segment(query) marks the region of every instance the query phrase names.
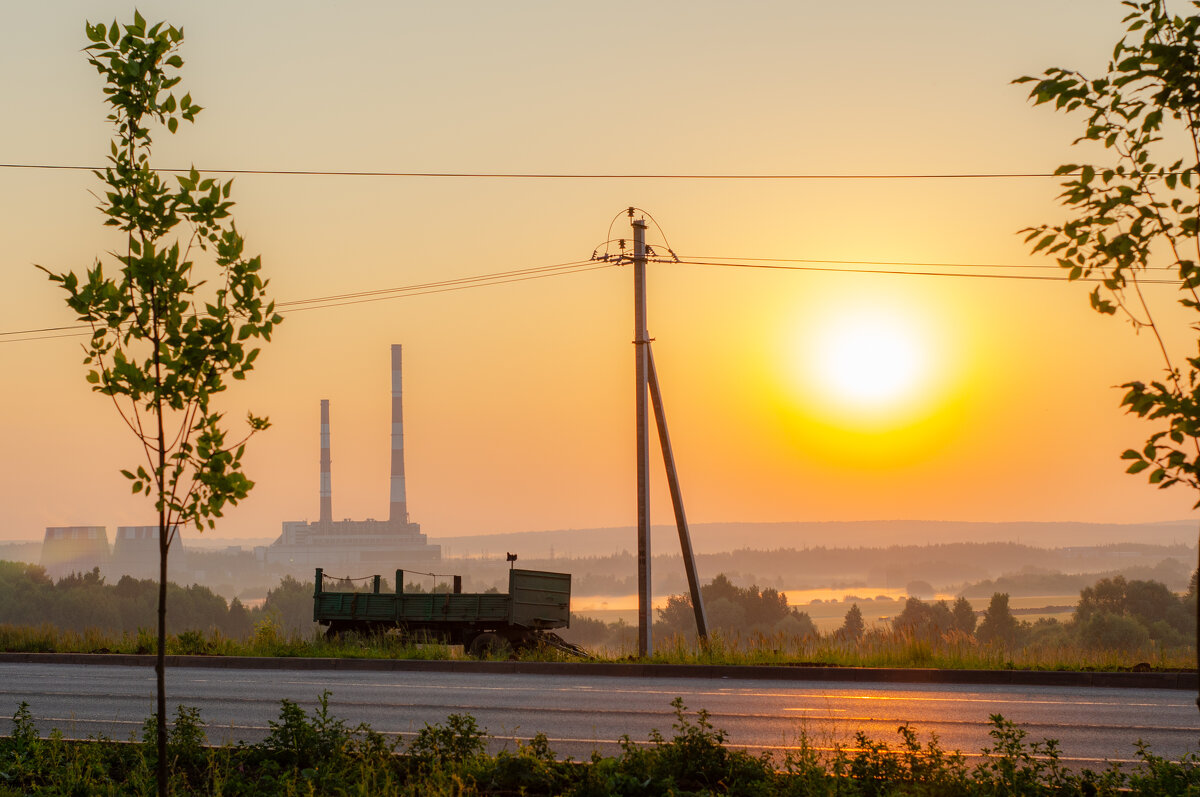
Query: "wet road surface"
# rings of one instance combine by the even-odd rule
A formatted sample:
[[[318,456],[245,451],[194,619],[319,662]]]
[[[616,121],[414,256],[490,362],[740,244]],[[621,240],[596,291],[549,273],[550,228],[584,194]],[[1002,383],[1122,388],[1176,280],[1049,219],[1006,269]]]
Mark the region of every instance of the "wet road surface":
[[[1033,740],[1058,739],[1064,758],[1080,766],[1095,766],[1105,760],[1132,760],[1139,738],[1157,754],[1172,758],[1200,749],[1200,717],[1193,693],[1179,690],[1061,687],[847,684],[684,678],[643,678],[485,673],[247,670],[180,667],[168,670],[168,705],[198,706],[211,743],[264,738],[285,697],[311,710],[322,691],[329,690],[331,712],[354,726],[363,721],[379,732],[404,737],[455,712],[470,714],[494,737],[493,750],[544,731],[560,756],[586,757],[594,750],[611,755],[623,734],[642,742],[654,728],[670,737],[675,716],[670,701],[681,696],[693,722],[696,708],[710,711],[712,724],[727,732],[730,745],[782,755],[805,735],[815,747],[853,746],[856,731],[895,747],[898,726],[909,723],[923,741],[935,732],[944,748],[975,754],[989,744],[989,715],[998,714],[1018,724]],[[0,712],[9,717],[24,699],[42,731],[57,728],[70,738],[100,734],[128,740],[153,710],[153,670],[145,667],[30,664],[0,664]]]

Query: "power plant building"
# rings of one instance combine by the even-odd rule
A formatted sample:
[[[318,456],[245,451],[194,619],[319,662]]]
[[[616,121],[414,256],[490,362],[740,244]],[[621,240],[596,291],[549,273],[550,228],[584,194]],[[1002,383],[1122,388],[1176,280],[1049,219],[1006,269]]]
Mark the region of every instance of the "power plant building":
[[[159,526],[122,526],[117,528],[109,566],[106,571],[111,582],[125,575],[138,579],[158,579],[160,566],[159,537]],[[168,561],[168,576],[170,580],[178,580],[179,571],[185,567],[185,555],[180,530],[176,527],[171,542],[171,549]]]
[[[126,574],[138,579],[158,579],[159,573],[158,525],[150,526],[121,526],[116,529],[115,544],[110,548],[106,526],[46,527],[42,551],[41,564],[52,579],[59,580],[73,573],[87,573],[98,567],[103,575],[111,584]],[[177,581],[186,562],[181,536],[176,528],[169,559],[169,577]]]
[[[392,374],[390,509],[388,520],[333,520],[329,401],[321,400],[319,518],[316,522],[288,521],[283,523],[281,536],[269,546],[255,549],[268,565],[279,565],[289,570],[311,573],[312,568],[338,566],[362,567],[377,573],[397,568],[403,569],[441,561],[441,546],[429,544],[419,525],[410,521],[407,509],[404,467],[401,344],[391,346]]]
[[[107,569],[110,554],[106,527],[100,526],[46,527],[41,559],[41,563],[50,578],[59,580],[73,573],[87,573],[96,568]]]

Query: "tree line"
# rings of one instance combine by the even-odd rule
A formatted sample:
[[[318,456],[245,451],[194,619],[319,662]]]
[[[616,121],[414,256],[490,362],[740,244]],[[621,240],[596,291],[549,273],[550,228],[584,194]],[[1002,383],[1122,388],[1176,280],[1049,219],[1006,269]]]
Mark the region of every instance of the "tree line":
[[[0,561],[0,623],[23,626],[46,624],[73,631],[97,630],[117,634],[132,634],[155,627],[158,595],[158,581],[124,576],[115,584],[108,584],[97,568],[89,572],[71,574],[55,582],[37,565]],[[263,605],[250,608],[236,598],[229,602],[205,586],[167,584],[172,609],[167,618],[167,633],[178,634],[187,631],[218,632],[231,639],[245,640],[252,634],[256,625],[269,615],[280,626],[290,631],[312,630],[312,586],[286,576],[278,586],[269,591]]]
[[[788,605],[786,595],[773,588],[738,587],[723,573],[701,587],[710,631],[728,642],[772,635],[836,641],[851,644],[889,636],[930,643],[960,642],[1013,648],[1029,644],[1071,646],[1101,650],[1139,651],[1152,643],[1161,648],[1177,648],[1193,645],[1197,610],[1197,574],[1193,574],[1188,591],[1182,595],[1174,594],[1165,584],[1152,580],[1128,579],[1120,575],[1102,578],[1081,590],[1079,602],[1070,620],[1062,622],[1054,618],[1019,620],[1012,612],[1009,593],[993,592],[986,610],[979,613],[966,597],[929,602],[910,596],[901,611],[889,620],[869,628],[857,603],[850,605],[839,628],[823,636],[807,612]],[[670,595],[665,606],[656,610],[655,636],[661,639],[677,636],[693,641],[695,637],[695,623],[690,595]],[[620,622],[607,624],[587,618],[573,617],[571,638],[579,643],[615,647],[625,643],[630,627]]]

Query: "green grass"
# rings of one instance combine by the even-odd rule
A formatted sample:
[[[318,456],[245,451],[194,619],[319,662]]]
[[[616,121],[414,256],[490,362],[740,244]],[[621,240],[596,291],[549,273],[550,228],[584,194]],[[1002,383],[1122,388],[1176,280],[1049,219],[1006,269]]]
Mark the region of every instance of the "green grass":
[[[1162,648],[1154,645],[1131,651],[1084,648],[1072,645],[1032,643],[1011,648],[980,645],[968,636],[953,633],[934,641],[893,633],[874,633],[855,643],[827,636],[815,639],[776,634],[729,638],[714,634],[705,647],[679,636],[655,640],[655,653],[645,661],[664,664],[797,665],[1001,670],[1008,669],[1121,671],[1142,663],[1157,671],[1195,670],[1196,661],[1194,648]],[[467,658],[461,648],[433,642],[420,643],[393,635],[352,636],[335,642],[321,636],[290,634],[265,621],[248,640],[233,640],[218,633],[188,631],[168,637],[168,654],[267,657],[364,658],[444,660]],[[115,653],[148,654],[154,652],[154,635],[144,630],[135,634],[107,635],[96,631],[78,632],[61,630],[47,624],[37,627],[0,625],[0,652]],[[524,651],[519,658],[526,661],[569,661],[573,658],[549,648]],[[633,661],[638,659],[626,650],[595,650],[597,661]]]
[[[677,697],[670,736],[653,730],[644,743],[624,738],[616,756],[593,754],[585,761],[559,760],[544,734],[488,755],[488,735],[469,715],[452,714],[442,723],[424,726],[407,744],[388,739],[365,725],[353,727],[330,712],[327,691],[311,713],[285,699],[263,742],[206,747],[204,723],[197,710],[180,706],[167,735],[171,794],[180,795],[425,795],[432,797],[487,795],[606,797],[613,795],[747,795],[762,797],[909,795],[981,797],[999,795],[1200,795],[1200,767],[1191,755],[1172,762],[1139,747],[1138,766],[1076,771],[1065,769],[1053,740],[1032,741],[1017,727],[998,716],[991,717],[991,742],[979,764],[969,765],[964,755],[943,749],[934,736],[923,742],[907,725],[898,729],[898,741],[891,744],[857,733],[853,744],[822,752],[804,736],[778,759],[729,748],[725,732],[715,727],[704,710],[691,714]],[[56,731],[44,739],[37,732],[27,703],[20,704],[9,735],[0,739],[0,795],[151,795],[155,789],[154,721],[145,722],[141,738],[122,743],[99,737],[85,742],[66,740]]]
[[[1094,649],[1072,645],[1031,643],[1012,647],[981,645],[968,636],[954,632],[934,641],[900,633],[871,633],[857,642],[842,641],[832,637],[802,638],[780,634],[760,634],[730,638],[712,635],[706,648],[680,636],[657,641],[652,661],[663,663],[788,665],[800,664],[850,667],[879,667],[995,670],[1004,669],[1120,671],[1144,662],[1157,670],[1183,670],[1196,668],[1195,648],[1164,648],[1153,646],[1135,650]]]

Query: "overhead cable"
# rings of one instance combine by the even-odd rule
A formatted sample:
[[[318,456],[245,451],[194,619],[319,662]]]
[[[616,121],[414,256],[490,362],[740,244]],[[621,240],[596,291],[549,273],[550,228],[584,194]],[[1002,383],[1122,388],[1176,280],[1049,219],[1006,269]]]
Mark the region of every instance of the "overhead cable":
[[[1051,172],[888,173],[597,173],[575,172],[487,172],[335,170],[196,168],[197,172],[209,174],[340,177],[511,179],[617,180],[921,180],[944,179],[1025,179],[1070,176]],[[0,169],[16,169],[101,172],[105,167],[73,165],[2,163]],[[187,174],[193,170],[189,168],[151,168],[153,172]]]
[[[938,263],[907,261],[838,260],[779,258],[673,256],[669,258],[651,257],[651,262],[715,267],[844,274],[997,279],[1050,282],[1072,282],[1064,275],[916,270],[920,268],[992,269],[1036,269],[1051,268],[1062,271],[1058,266],[1044,264]],[[456,291],[582,273],[625,265],[630,262],[627,255],[601,255],[591,259],[518,269],[439,281],[277,302],[276,307],[291,313]],[[0,332],[0,344],[90,335],[91,329],[83,324]],[[1179,279],[1138,278],[1138,284],[1179,285]],[[874,265],[907,267],[903,268],[840,268],[845,265],[855,266]],[[1082,277],[1073,282],[1098,283],[1102,278]]]
[[[458,291],[473,288],[513,283],[615,267],[618,263],[600,263],[588,260],[519,269],[440,281],[365,291],[277,302],[276,308],[290,313],[381,301],[406,297]],[[78,324],[69,326],[50,327],[0,332],[0,344],[92,335],[91,327]]]
[[[1102,278],[1082,277],[1070,281],[1067,276],[1034,275],[1005,273],[978,273],[881,269],[847,268],[826,267],[807,265],[774,265],[762,262],[720,262],[712,260],[682,258],[678,260],[670,259],[658,259],[654,262],[709,266],[754,269],[878,275],[1001,279],[1035,281],[1072,282],[1103,282]],[[1138,284],[1180,284],[1178,279],[1137,278]],[[958,267],[971,267],[968,263]]]

